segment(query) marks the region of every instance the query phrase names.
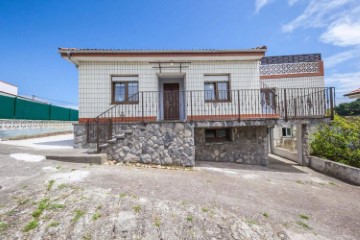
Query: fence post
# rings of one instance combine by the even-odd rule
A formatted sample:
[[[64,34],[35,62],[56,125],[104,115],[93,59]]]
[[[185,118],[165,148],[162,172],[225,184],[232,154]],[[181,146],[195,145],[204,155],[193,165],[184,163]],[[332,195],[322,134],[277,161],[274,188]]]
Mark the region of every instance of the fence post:
[[[287,106],[287,102],[286,89],[284,89],[284,101],[285,115],[285,122],[289,121],[288,120],[288,115]]]
[[[13,118],[16,119],[16,111],[17,101],[17,97],[15,97],[14,100],[14,105],[13,114]]]
[[[141,92],[142,96],[142,122],[144,123],[145,122],[144,119],[144,101],[143,92]]]
[[[97,150],[99,153],[100,148],[99,150],[99,119],[96,119],[96,140]]]
[[[237,90],[238,105],[238,118],[239,122],[241,118],[241,114],[240,101],[240,90]]]
[[[330,87],[330,109],[331,113],[330,111],[331,116],[331,120],[335,119],[334,118],[334,111],[333,106],[334,108],[333,103],[333,89],[334,88]]]
[[[297,110],[296,99],[294,99],[294,112],[295,118],[297,115]]]
[[[112,137],[112,120],[110,117],[109,121],[108,132],[108,139],[109,141]]]
[[[193,121],[193,112],[192,99],[192,91],[190,91],[190,102],[191,116],[191,121]]]
[[[90,121],[91,120],[87,119],[86,127],[87,139],[87,143],[90,143],[90,135],[89,137],[90,133],[90,129],[89,131],[90,125]]]

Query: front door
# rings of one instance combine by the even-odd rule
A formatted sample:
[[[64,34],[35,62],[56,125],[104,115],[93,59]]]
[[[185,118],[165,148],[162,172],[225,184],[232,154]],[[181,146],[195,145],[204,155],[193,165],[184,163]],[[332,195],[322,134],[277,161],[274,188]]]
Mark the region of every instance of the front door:
[[[164,83],[163,88],[164,93],[163,98],[164,116],[164,120],[179,120],[179,83]]]

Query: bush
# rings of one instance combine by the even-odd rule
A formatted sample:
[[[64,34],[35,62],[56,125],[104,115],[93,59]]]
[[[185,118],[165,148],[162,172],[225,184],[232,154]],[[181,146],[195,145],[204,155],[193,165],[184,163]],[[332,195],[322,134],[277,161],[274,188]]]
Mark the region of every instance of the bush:
[[[311,148],[311,154],[317,156],[325,158],[334,161],[346,164],[352,166],[360,168],[360,117],[351,117],[345,118],[335,115],[334,121],[329,124],[321,124],[318,131],[312,136],[312,139],[310,144]]]

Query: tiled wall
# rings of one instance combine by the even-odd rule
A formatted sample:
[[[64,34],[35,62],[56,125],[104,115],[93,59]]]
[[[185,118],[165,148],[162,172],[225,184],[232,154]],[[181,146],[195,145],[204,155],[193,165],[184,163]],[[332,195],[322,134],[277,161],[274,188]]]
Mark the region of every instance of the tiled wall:
[[[111,75],[139,75],[139,91],[158,91],[158,81],[157,74],[159,70],[154,68],[155,65],[148,62],[81,62],[79,69],[79,118],[93,118],[111,107]],[[260,89],[259,70],[259,61],[255,60],[248,61],[192,61],[187,68],[182,69],[182,72],[185,73],[185,90],[204,90],[204,74],[230,74],[230,81],[231,89]],[[154,97],[145,100],[147,104],[155,109],[146,112],[146,116],[153,116],[158,114],[158,100]],[[162,73],[166,72],[173,73],[179,72],[179,69],[163,69]],[[235,99],[233,99],[233,104],[223,105],[223,109],[229,108],[233,108]],[[137,113],[142,112],[137,109]],[[128,106],[133,108],[135,106]],[[187,112],[189,115],[189,108]]]

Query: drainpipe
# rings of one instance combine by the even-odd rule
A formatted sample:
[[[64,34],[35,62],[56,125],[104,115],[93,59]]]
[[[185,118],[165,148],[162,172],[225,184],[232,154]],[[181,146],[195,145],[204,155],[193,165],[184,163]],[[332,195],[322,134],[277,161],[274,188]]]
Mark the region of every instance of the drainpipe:
[[[73,59],[72,61],[71,54],[71,50],[68,50],[67,52],[67,56],[69,60],[70,61],[75,64],[76,68],[78,68],[78,63],[76,63]]]

